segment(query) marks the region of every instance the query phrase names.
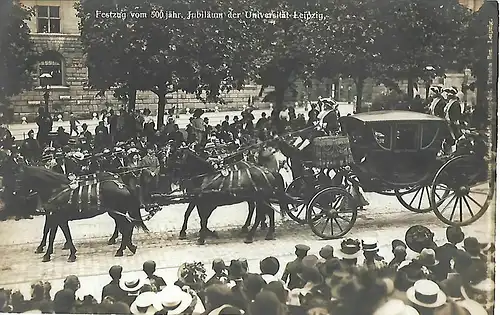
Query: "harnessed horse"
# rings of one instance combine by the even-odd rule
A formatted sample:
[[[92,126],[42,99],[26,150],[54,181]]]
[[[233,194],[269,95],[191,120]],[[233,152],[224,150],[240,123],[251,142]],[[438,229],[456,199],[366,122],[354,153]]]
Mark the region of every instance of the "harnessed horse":
[[[140,211],[138,202],[123,183],[119,177],[110,173],[104,172],[96,174],[93,178],[87,178],[78,182],[72,182],[65,176],[45,168],[17,165],[16,169],[5,169],[4,165],[12,165],[12,163],[5,163],[9,156],[2,152],[0,156],[0,173],[13,172],[17,180],[17,198],[20,202],[32,192],[36,192],[45,208],[46,224],[50,232],[48,249],[43,257],[43,262],[50,261],[50,257],[53,252],[53,245],[58,227],[60,227],[66,238],[71,252],[67,260],[71,262],[76,260],[76,249],[73,243],[68,223],[70,221],[91,218],[106,212],[115,220],[115,224],[123,236],[121,245],[114,256],[123,256],[123,252],[127,247],[134,254],[137,248],[132,242],[133,226],[148,230],[140,215]]]
[[[279,172],[284,166],[286,159],[285,157],[274,149],[269,148],[266,150],[260,150],[257,152],[255,157],[250,154],[250,156],[246,156],[242,153],[235,156],[230,156],[230,158],[233,162],[229,162],[226,164],[231,164],[233,169],[236,171],[246,169],[252,164],[260,165],[273,172]],[[196,205],[192,202],[191,202],[185,212],[184,217],[183,224],[179,235],[179,239],[186,239],[187,235],[186,234],[187,226],[189,218]],[[256,209],[256,202],[249,201],[247,202],[249,210],[247,217],[244,224],[241,229],[241,233],[247,233]],[[207,229],[207,234],[215,238],[218,238],[218,234],[214,231]],[[261,229],[265,229],[268,227],[265,221],[265,217],[260,220]],[[282,218],[284,215],[282,212]]]
[[[282,176],[277,172],[271,172],[266,169],[247,163],[247,168],[234,170],[227,168],[218,171],[209,162],[198,156],[195,152],[188,148],[179,148],[170,159],[170,169],[184,169],[178,180],[186,192],[193,197],[191,204],[197,207],[201,225],[198,242],[203,245],[207,236],[210,232],[207,227],[208,218],[218,206],[235,204],[242,202],[255,202],[257,206],[257,219],[248,234],[245,242],[249,243],[253,241],[253,237],[258,224],[266,214],[270,216],[270,225],[266,239],[273,239],[275,230],[274,211],[269,204],[271,200],[278,199],[281,209],[286,208],[285,199],[284,184]]]

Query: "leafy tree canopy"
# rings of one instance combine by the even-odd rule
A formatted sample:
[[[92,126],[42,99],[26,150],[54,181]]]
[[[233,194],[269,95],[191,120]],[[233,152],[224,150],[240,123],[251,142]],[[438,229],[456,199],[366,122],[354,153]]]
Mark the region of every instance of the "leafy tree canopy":
[[[29,28],[25,21],[30,20],[33,15],[33,11],[20,4],[19,0],[13,1],[5,1],[0,6],[0,96],[0,100],[4,100],[8,97],[18,94],[32,86],[32,75],[36,61],[36,54],[33,43],[29,36],[30,32]]]

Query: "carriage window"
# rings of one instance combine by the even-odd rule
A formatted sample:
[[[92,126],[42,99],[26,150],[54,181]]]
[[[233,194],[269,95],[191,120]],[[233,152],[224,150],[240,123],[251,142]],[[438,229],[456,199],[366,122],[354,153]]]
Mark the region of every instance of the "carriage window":
[[[394,149],[399,150],[412,150],[419,149],[417,145],[418,135],[418,129],[419,129],[417,124],[398,124],[396,128]]]
[[[374,126],[372,130],[373,130],[373,135],[375,139],[379,146],[386,150],[390,150],[391,148],[391,135],[392,127],[389,125],[380,125],[378,126]]]
[[[428,148],[429,146],[433,144],[440,130],[440,126],[433,126],[428,124],[422,126],[422,140],[421,147],[424,149]]]

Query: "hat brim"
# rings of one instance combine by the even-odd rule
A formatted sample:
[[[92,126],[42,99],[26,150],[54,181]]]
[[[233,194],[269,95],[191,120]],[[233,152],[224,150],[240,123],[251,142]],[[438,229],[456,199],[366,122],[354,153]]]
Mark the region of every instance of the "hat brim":
[[[365,252],[374,252],[379,250],[379,247],[378,246],[374,248],[364,249],[362,250]]]
[[[483,292],[492,292],[494,291],[495,283],[492,279],[486,278],[488,279],[485,279],[476,284],[470,286],[472,289]]]
[[[135,303],[132,303],[130,310],[131,314],[138,315],[154,315],[157,311],[157,309],[153,306],[148,307],[148,309],[143,313],[139,311]]]
[[[188,309],[192,302],[192,296],[188,293],[182,291],[182,293],[179,292],[179,293],[181,297],[181,303],[174,309],[168,310],[167,314],[172,315],[178,315],[182,313]],[[157,311],[162,311],[164,307],[163,308],[162,302],[160,298],[160,295],[157,295],[158,299],[154,301],[153,306],[156,310]]]
[[[361,255],[361,250],[353,254],[350,254],[344,253],[340,251],[338,254],[339,257],[343,259],[352,259],[359,258]]]
[[[424,303],[418,300],[415,296],[415,289],[416,288],[412,287],[408,289],[406,293],[409,300],[416,305],[426,308],[430,308],[432,309],[437,308],[445,304],[447,299],[445,293],[441,290],[438,291],[437,298],[435,302],[433,303]]]
[[[139,278],[139,282],[133,287],[129,287],[125,285],[125,281],[124,281],[121,279],[120,278],[119,286],[121,289],[127,292],[135,292],[137,291],[144,286],[145,282],[145,279],[141,278]]]
[[[487,312],[482,305],[475,301],[468,299],[464,300],[461,300],[456,302],[458,305],[466,310],[471,314],[478,315],[485,315],[489,314]]]

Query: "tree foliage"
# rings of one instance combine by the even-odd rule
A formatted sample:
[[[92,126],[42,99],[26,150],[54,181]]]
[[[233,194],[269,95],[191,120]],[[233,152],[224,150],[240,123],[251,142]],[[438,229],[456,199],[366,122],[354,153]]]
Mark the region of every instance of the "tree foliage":
[[[30,31],[26,21],[30,20],[33,15],[33,11],[16,1],[7,1],[1,4],[0,36],[0,100],[4,100],[8,97],[18,94],[32,86],[32,75],[36,61],[36,53],[34,48],[34,44],[30,38]]]
[[[255,58],[252,48],[258,38],[252,20],[242,19],[162,18],[134,18],[130,12],[178,12],[187,17],[188,11],[220,12],[226,14],[230,10],[243,11],[249,8],[250,2],[235,1],[221,2],[213,0],[198,1],[190,0],[166,1],[122,1],[118,5],[106,9],[101,2],[87,1],[78,7],[82,40],[87,56],[88,65],[92,73],[90,80],[91,87],[104,91],[113,86],[126,87],[121,90],[150,90],[159,96],[158,110],[159,116],[158,123],[162,124],[166,93],[181,91],[195,94],[201,101],[220,101],[222,93],[242,86],[245,81],[253,72],[252,62]],[[95,10],[112,10],[119,10],[127,14],[125,19],[100,19],[95,17]]]

